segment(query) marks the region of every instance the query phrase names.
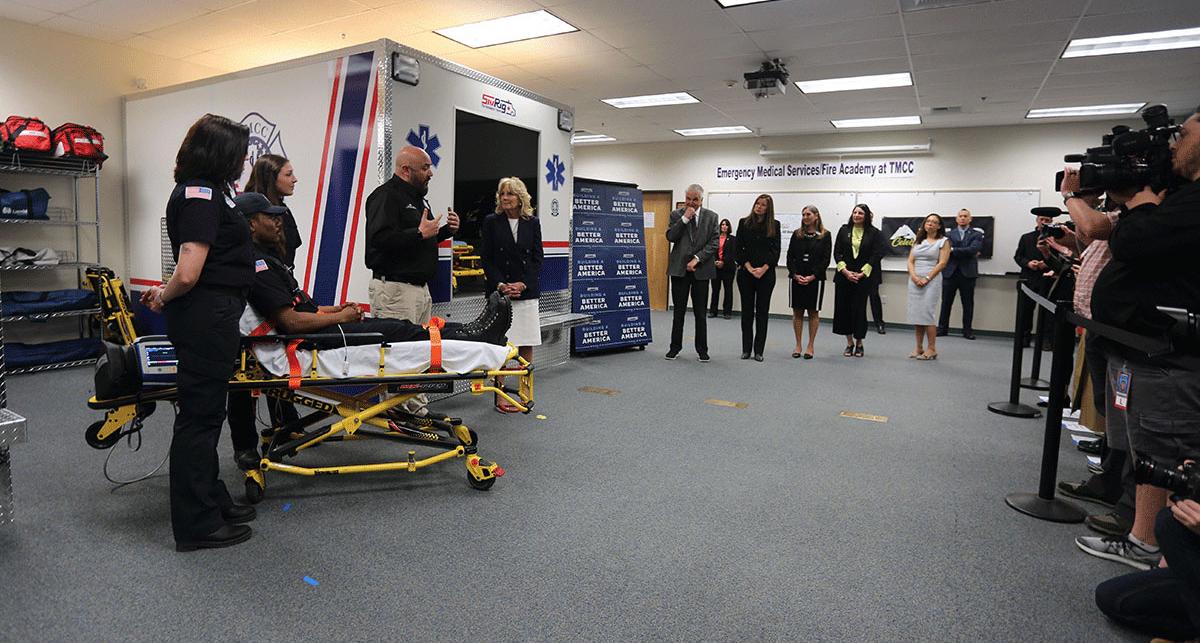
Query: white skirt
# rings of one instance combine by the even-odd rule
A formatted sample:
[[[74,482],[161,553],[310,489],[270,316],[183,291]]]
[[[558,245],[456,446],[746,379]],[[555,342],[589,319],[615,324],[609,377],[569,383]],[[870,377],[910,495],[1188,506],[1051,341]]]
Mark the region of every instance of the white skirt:
[[[508,342],[514,346],[537,346],[541,344],[540,317],[538,299],[512,301],[512,324],[507,333]]]

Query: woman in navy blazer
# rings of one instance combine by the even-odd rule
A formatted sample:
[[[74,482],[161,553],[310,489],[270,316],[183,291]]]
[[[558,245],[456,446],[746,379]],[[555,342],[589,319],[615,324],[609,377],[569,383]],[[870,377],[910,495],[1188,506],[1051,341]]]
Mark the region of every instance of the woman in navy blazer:
[[[538,299],[540,293],[539,276],[543,258],[542,235],[538,218],[533,215],[532,198],[522,180],[516,177],[500,179],[496,195],[496,211],[485,218],[481,228],[481,255],[488,292],[495,290],[512,299],[512,324],[508,332],[509,342],[518,347],[520,356],[532,363],[533,347],[541,344]],[[516,407],[498,399],[495,405],[498,411],[509,413],[518,411]]]

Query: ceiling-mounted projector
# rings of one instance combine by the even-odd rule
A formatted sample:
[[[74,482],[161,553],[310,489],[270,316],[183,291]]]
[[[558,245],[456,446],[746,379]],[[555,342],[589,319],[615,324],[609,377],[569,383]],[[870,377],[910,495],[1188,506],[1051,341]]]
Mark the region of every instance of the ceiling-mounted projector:
[[[749,90],[756,100],[773,95],[785,93],[789,78],[789,74],[783,63],[778,58],[763,62],[760,70],[744,73],[744,87]]]

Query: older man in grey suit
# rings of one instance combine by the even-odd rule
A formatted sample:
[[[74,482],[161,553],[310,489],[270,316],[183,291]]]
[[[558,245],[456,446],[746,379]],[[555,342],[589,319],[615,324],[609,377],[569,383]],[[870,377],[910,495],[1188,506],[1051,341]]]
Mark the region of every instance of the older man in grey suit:
[[[705,312],[708,294],[709,282],[715,275],[714,257],[718,247],[718,214],[702,207],[703,188],[695,183],[686,189],[684,207],[671,212],[666,237],[673,244],[669,255],[668,272],[670,279],[674,312],[670,347],[665,359],[675,360],[682,348],[683,329],[688,299],[690,293],[695,321],[695,345],[700,363],[709,361]]]

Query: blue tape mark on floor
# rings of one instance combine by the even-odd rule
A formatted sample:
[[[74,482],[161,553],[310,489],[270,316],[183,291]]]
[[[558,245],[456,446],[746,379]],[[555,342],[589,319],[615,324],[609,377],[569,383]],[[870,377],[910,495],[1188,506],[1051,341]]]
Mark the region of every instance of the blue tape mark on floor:
[[[308,584],[315,587],[319,585],[319,582],[311,577],[307,576],[304,576],[303,580]]]
[[[291,503],[287,503],[282,506],[282,511],[286,512],[289,511],[292,506],[292,504]]]

